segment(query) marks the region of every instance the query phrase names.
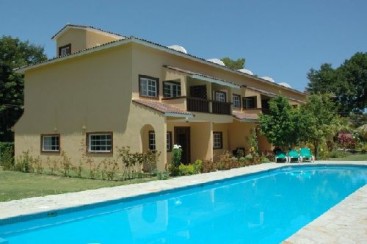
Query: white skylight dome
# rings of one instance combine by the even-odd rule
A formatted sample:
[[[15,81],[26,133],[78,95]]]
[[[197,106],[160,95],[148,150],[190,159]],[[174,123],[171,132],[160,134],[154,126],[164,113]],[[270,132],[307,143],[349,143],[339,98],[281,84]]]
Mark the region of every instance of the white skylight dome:
[[[292,88],[289,84],[284,82],[280,82],[279,85],[289,88]]]
[[[244,73],[250,75],[254,75],[253,72],[247,69],[244,68],[242,69],[237,70],[242,73]]]
[[[207,61],[218,64],[218,65],[225,66],[224,62],[219,59],[215,58],[211,59],[207,59]]]
[[[170,45],[172,46],[168,46],[168,48],[181,52],[187,54],[187,50],[182,46],[178,45]]]
[[[275,80],[273,78],[266,76],[262,76],[264,77],[259,77],[261,78],[268,81],[275,83]]]

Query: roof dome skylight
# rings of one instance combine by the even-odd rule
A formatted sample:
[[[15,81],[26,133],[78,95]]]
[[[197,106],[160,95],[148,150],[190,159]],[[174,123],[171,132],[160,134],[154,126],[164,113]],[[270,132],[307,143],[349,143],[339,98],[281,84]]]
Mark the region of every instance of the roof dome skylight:
[[[224,62],[219,59],[215,58],[211,59],[207,59],[207,61],[218,64],[218,65],[225,66]]]
[[[291,87],[288,83],[282,82],[280,83],[278,84],[280,85],[288,88],[292,88]]]
[[[182,46],[178,45],[170,45],[172,46],[168,46],[168,48],[181,52],[187,54],[187,50]]]
[[[249,75],[253,75],[253,72],[247,69],[244,68],[242,69],[237,70],[242,73],[248,74]]]
[[[268,76],[264,76],[259,78],[275,83],[275,80],[272,78]]]

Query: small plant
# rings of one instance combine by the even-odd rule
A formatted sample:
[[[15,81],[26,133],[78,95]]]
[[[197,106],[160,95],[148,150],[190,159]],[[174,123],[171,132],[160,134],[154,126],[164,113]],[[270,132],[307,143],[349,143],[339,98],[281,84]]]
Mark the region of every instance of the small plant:
[[[37,157],[34,161],[32,166],[34,170],[35,173],[38,174],[42,174],[44,171],[44,169],[42,161],[40,158],[41,157]]]
[[[194,174],[195,170],[194,166],[193,164],[183,165],[185,164],[180,164],[178,168],[179,170],[179,175],[183,176],[184,175],[190,175]]]
[[[169,177],[169,173],[166,171],[160,171],[162,172],[157,172],[157,179],[160,180],[167,180]]]
[[[62,172],[61,170],[62,175],[66,177],[70,177],[70,173],[72,166],[71,159],[67,156],[66,152],[62,151],[61,154],[61,160],[60,164],[62,168]]]
[[[25,151],[27,152],[23,152],[16,161],[15,165],[15,169],[16,171],[20,171],[26,173],[34,172],[32,167],[34,160],[34,158],[30,155],[29,151]]]
[[[172,176],[177,176],[179,173],[179,167],[181,163],[182,153],[182,149],[180,145],[176,145],[176,143],[173,147],[172,152],[172,158],[171,163],[169,166],[169,170]]]
[[[14,155],[13,157],[14,152],[13,147],[9,146],[2,146],[1,149],[0,160],[1,158],[1,164],[4,170],[13,170],[14,168]]]

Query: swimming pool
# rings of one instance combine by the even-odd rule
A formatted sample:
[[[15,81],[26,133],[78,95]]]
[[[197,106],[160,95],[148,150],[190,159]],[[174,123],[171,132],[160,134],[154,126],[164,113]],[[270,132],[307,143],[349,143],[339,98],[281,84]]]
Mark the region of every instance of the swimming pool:
[[[90,207],[54,212],[47,218],[34,218],[29,221],[11,224],[7,224],[3,221],[0,227],[0,237],[12,243],[167,243],[249,243],[278,243],[288,237],[360,187],[367,183],[367,167],[361,166],[329,166],[309,166],[287,167],[197,186],[132,199]]]

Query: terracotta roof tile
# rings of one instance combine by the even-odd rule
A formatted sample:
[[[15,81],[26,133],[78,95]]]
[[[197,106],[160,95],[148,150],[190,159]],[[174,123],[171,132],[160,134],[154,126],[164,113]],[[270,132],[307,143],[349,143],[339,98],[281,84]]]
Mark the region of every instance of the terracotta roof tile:
[[[235,111],[233,111],[232,114],[236,119],[242,120],[247,121],[245,120],[253,121],[257,121],[259,118],[258,114],[251,114],[243,112]]]
[[[193,117],[193,114],[191,113],[171,105],[167,104],[157,101],[150,100],[144,99],[135,99],[132,101],[138,104],[139,104],[157,111],[162,113],[170,117],[177,117],[175,116],[182,117]]]

